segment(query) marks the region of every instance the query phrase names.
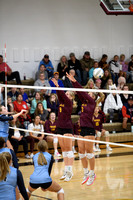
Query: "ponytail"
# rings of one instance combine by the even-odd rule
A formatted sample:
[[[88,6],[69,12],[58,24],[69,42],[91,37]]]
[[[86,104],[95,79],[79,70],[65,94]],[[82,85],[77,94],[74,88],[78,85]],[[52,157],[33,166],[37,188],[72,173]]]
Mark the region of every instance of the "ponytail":
[[[43,154],[43,152],[46,152],[48,148],[47,142],[44,140],[40,140],[38,144],[38,149],[40,153],[38,157],[38,164],[44,166],[42,165],[47,165],[47,161]]]
[[[38,164],[42,166],[45,165],[47,165],[47,161],[42,152],[41,151],[38,157]]]
[[[6,177],[7,173],[11,172],[10,171],[9,165],[7,160],[4,154],[2,152],[0,155],[0,181],[3,181]]]

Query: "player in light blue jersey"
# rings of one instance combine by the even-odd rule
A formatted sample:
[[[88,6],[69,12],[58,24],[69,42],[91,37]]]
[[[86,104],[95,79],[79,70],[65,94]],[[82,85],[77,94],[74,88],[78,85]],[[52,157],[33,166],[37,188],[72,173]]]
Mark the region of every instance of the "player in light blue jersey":
[[[0,199],[3,200],[16,200],[16,192],[15,190],[17,185],[18,185],[20,192],[25,200],[27,200],[29,199],[25,188],[23,178],[21,173],[18,169],[11,167],[12,162],[11,158],[11,154],[8,152],[4,152],[0,154],[0,187]]]
[[[27,191],[30,198],[31,193],[40,187],[43,191],[47,191],[46,190],[53,192],[56,192],[58,200],[64,200],[64,191],[62,187],[57,183],[51,179],[50,175],[52,168],[53,162],[54,160],[52,155],[47,152],[48,146],[47,147],[47,142],[44,140],[40,140],[38,144],[38,148],[39,152],[33,156],[34,167],[34,171],[32,175],[30,177],[30,181]]]

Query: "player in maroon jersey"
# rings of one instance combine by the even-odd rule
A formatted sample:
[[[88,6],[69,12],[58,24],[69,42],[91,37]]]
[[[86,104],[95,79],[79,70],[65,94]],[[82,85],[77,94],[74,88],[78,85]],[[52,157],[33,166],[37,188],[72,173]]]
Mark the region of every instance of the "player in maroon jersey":
[[[92,118],[94,113],[95,106],[96,106],[95,100],[89,95],[85,92],[80,92],[78,91],[76,92],[79,98],[82,103],[81,108],[80,122],[81,130],[80,137],[82,138],[95,140],[95,130],[93,124]],[[96,176],[94,172],[95,162],[95,158],[93,152],[93,142],[83,141],[80,140],[78,141],[79,155],[81,159],[84,171],[84,177],[82,183],[82,184],[86,183],[88,186],[93,184],[94,180],[95,180]],[[74,88],[82,88],[82,87],[76,80],[76,79],[67,73],[67,76],[71,81]],[[90,167],[90,173],[88,170],[88,163],[87,158],[89,159]]]
[[[53,112],[52,111],[49,115],[49,119],[45,122],[44,129],[46,133],[51,133],[56,134],[56,123],[57,125],[56,114]],[[53,142],[54,150],[54,155],[55,157],[59,157],[62,155],[60,154],[59,153],[57,149],[58,142],[58,138],[55,134],[55,136],[47,136],[47,142]]]
[[[96,106],[94,113],[93,119],[95,131],[96,131],[96,135],[97,141],[98,139],[99,141],[101,136],[105,136],[106,138],[106,142],[109,142],[109,131],[105,130],[104,128],[103,130],[103,124],[102,126],[103,121],[103,117],[102,114],[99,113],[99,108],[100,107]],[[112,151],[112,148],[108,145],[110,144],[106,144],[106,150],[111,151]],[[97,142],[96,146],[95,151],[101,151],[100,147],[99,149],[99,145]]]
[[[74,93],[69,91],[66,92],[57,90],[57,94],[59,102],[58,118],[57,123],[57,134],[59,134],[72,137],[73,129],[71,118],[71,115],[73,106],[72,101],[74,97]],[[64,161],[65,165],[65,169],[62,178],[61,176],[61,180],[70,181],[73,175],[72,168],[74,157],[74,155],[72,149],[72,139],[60,137],[58,137],[59,143],[61,148]],[[59,87],[58,82],[53,78],[52,80],[56,87]]]

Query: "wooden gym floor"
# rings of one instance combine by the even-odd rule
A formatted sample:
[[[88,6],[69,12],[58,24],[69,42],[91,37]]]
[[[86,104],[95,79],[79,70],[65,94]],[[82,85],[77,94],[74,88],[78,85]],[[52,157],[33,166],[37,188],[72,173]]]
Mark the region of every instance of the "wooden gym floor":
[[[95,153],[96,158],[95,167],[96,178],[94,184],[90,186],[82,185],[81,186],[81,182],[83,177],[83,172],[81,162],[78,157],[78,154],[75,154],[75,159],[73,167],[73,171],[74,175],[70,182],[65,182],[58,179],[62,176],[62,171],[64,167],[64,164],[61,159],[55,159],[55,162],[53,166],[51,177],[62,186],[65,192],[65,200],[125,200],[129,200],[133,199],[133,148],[113,148],[112,153],[108,154],[105,149],[102,149],[101,153]],[[24,180],[27,188],[29,182],[29,178],[33,171],[32,160],[21,158],[19,161],[20,165],[20,169],[23,174]],[[44,199],[49,200],[53,200],[57,199],[56,194],[49,192],[42,192],[40,188],[33,193],[33,196],[29,199],[34,200],[39,200]]]

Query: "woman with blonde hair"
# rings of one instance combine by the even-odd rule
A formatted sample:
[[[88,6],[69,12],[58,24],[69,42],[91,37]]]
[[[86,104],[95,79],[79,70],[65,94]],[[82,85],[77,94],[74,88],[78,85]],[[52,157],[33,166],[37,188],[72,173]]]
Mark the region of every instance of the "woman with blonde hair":
[[[84,88],[87,89],[94,89],[94,83],[93,79],[89,79],[89,80]]]
[[[29,199],[26,191],[23,179],[22,174],[18,169],[12,167],[11,164],[12,166],[11,154],[9,152],[5,152],[0,154],[0,187],[0,199],[5,200],[9,199],[16,200],[16,191],[15,193],[16,186],[18,186],[20,191],[20,192],[25,200],[27,200]]]
[[[67,70],[68,72],[68,62],[66,56],[63,55],[60,60],[60,64],[59,62],[57,69],[57,72],[59,72],[59,78],[63,78],[64,75],[65,77]]]
[[[43,191],[47,190],[52,192],[56,192],[58,200],[64,200],[64,191],[62,187],[57,183],[51,179],[50,174],[52,169],[53,161],[54,160],[52,155],[47,152],[48,148],[47,143],[45,140],[40,140],[38,144],[38,148],[39,152],[38,153],[34,155],[33,159],[34,167],[34,171],[32,175],[30,177],[30,181],[29,185],[27,189],[28,195],[30,197],[32,192],[39,188],[43,189],[41,190]]]

